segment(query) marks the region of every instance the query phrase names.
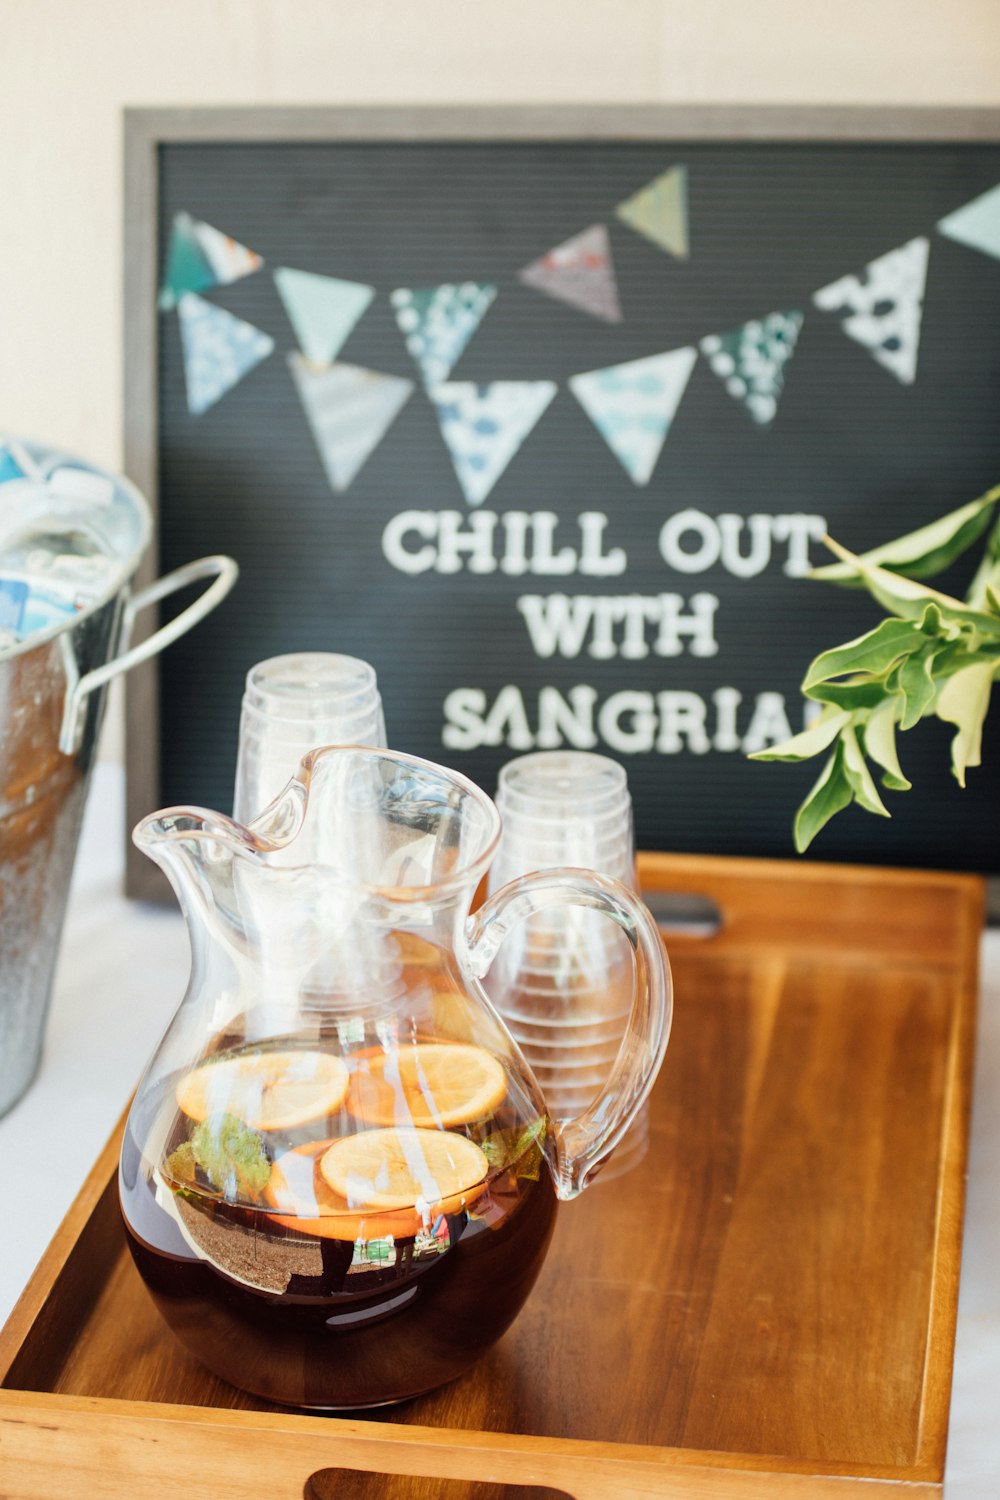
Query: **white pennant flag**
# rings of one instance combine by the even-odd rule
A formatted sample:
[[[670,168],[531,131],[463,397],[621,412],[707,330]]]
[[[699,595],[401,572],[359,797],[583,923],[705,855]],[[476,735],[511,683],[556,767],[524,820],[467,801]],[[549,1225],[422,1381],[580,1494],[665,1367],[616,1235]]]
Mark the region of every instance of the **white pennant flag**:
[[[916,374],[923,300],[930,243],[926,237],[918,237],[870,262],[865,268],[863,281],[854,275],[846,275],[814,293],[813,302],[819,309],[839,315],[844,332],[867,349],[876,360],[905,384],[913,383]]]
[[[338,492],[346,490],[388,429],[416,387],[410,380],[343,363],[321,366],[313,364],[298,353],[290,353],[288,362],[331,487]]]

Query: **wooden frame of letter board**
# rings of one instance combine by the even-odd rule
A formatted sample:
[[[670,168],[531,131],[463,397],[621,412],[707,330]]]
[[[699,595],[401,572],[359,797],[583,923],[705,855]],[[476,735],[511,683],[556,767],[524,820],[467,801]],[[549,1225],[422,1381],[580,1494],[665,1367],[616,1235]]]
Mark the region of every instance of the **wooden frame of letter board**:
[[[885,109],[742,106],[655,106],[321,107],[158,108],[125,110],[125,212],[124,216],[125,312],[125,471],[147,497],[157,516],[157,257],[158,147],[172,143],[390,141],[516,141],[543,140],[853,142],[1000,142],[1000,111],[982,108]],[[159,712],[156,663],[136,669],[127,680],[127,827],[160,805]],[[127,894],[142,899],[164,899],[168,888],[160,872],[127,841]],[[155,541],[136,582],[140,587],[156,575]],[[148,611],[136,621],[137,641],[156,626]],[[999,904],[1000,881],[991,882],[991,910]]]

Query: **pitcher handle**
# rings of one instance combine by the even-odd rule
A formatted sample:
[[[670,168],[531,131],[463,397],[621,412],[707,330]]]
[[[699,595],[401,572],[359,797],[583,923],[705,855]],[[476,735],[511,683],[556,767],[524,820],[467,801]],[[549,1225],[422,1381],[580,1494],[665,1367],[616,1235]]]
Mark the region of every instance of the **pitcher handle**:
[[[59,747],[63,754],[70,755],[76,753],[82,731],[87,697],[112,679],[154,656],[178,639],[215,609],[230,592],[238,577],[238,564],[226,555],[212,555],[191,562],[162,577],[130,599],[125,606],[121,639],[127,647],[135,615],[167,596],[204,579],[213,579],[212,585],[184,610],[136,646],[80,677],[67,694],[61,729]]]
[[[658,928],[644,904],[621,882],[583,870],[564,869],[531,874],[508,883],[490,897],[466,922],[466,935],[472,971],[480,980],[487,973],[505,937],[518,924],[539,911],[566,904],[599,910],[619,925],[633,948],[634,990],[631,1011],[619,1051],[605,1086],[585,1112],[552,1128],[547,1145],[557,1193],[562,1200],[577,1197],[624,1135],[652,1088],[667,1046],[672,1018],[672,981],[666,952]]]

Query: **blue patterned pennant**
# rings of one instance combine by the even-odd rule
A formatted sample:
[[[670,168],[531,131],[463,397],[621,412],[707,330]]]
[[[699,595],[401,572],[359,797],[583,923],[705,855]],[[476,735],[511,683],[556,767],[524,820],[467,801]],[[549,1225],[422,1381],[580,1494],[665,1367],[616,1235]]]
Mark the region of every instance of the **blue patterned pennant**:
[[[499,381],[485,386],[459,382],[440,385],[428,392],[436,407],[442,434],[448,447],[456,474],[468,504],[477,506],[487,497],[556,394],[557,385],[550,381],[525,382]]]
[[[188,407],[193,415],[202,415],[274,350],[274,340],[258,328],[193,293],[185,293],[178,303]]]
[[[569,381],[570,388],[616,457],[638,487],[649,481],[697,359],[695,348],[684,348],[572,376]]]

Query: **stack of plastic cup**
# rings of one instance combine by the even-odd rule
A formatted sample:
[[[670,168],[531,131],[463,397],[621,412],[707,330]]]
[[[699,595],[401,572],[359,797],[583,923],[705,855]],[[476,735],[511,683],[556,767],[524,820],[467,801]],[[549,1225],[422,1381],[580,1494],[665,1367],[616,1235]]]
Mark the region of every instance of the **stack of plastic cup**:
[[[374,668],[368,663],[350,656],[322,653],[301,653],[275,657],[256,664],[248,674],[242,706],[233,817],[244,824],[256,818],[277,796],[295,772],[301,758],[310,751],[328,745],[386,746],[385,722]]]
[[[620,1046],[631,1005],[633,970],[632,950],[623,932],[602,913],[575,907],[561,907],[536,914],[507,937],[485,982],[489,994],[532,1067],[555,1119],[569,1119],[585,1109],[606,1082]],[[503,820],[503,843],[490,871],[490,890],[530,871],[565,866],[591,869],[636,889],[632,810],[625,769],[608,758],[584,752],[540,752],[511,761],[501,770],[496,801]],[[619,1176],[640,1161],[648,1145],[648,1112],[645,1106],[601,1177]]]

